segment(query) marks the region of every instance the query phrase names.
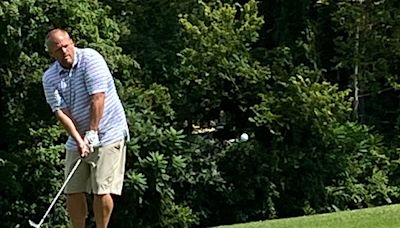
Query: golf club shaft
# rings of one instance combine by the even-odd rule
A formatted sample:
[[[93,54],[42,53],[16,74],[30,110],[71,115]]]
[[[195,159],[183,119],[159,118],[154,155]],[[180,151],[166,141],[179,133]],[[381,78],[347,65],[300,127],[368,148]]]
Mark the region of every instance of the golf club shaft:
[[[42,218],[39,223],[37,227],[40,227],[43,223],[45,219],[54,205],[57,200],[61,194],[63,190],[71,178],[72,176],[75,172],[82,160],[83,159],[79,159],[76,163],[73,168],[68,175],[61,188],[58,192],[54,199],[53,200],[51,204]]]

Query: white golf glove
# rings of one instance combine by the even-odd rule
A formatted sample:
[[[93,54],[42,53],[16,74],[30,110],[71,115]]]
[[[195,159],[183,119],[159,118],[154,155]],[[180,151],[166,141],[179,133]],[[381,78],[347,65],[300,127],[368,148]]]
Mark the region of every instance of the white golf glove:
[[[101,146],[100,140],[99,139],[98,132],[94,130],[90,130],[85,132],[84,140],[87,145],[88,145],[90,152],[93,152],[95,148],[97,148]]]

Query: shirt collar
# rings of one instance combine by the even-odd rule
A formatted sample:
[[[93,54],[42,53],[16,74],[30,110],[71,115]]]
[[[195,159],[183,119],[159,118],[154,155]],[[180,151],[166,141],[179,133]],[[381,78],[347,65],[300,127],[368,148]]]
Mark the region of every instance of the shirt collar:
[[[67,73],[71,70],[69,69],[67,69],[62,66],[58,61],[56,61],[56,65],[59,73],[60,75],[66,73]],[[75,46],[74,48],[74,61],[72,65],[71,69],[75,68],[78,62],[78,54],[79,52],[77,48]]]

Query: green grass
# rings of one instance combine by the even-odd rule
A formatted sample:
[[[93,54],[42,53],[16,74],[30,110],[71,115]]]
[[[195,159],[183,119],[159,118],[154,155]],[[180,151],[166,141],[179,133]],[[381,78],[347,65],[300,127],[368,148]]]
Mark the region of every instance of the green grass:
[[[387,206],[364,209],[331,213],[283,219],[279,219],[248,223],[223,226],[218,226],[221,228],[400,228],[400,204]]]

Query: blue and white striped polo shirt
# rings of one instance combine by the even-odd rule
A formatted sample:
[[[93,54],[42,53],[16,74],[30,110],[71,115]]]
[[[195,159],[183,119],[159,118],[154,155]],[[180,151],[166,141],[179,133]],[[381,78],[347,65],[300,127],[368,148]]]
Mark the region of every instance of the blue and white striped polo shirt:
[[[100,121],[98,130],[100,140],[103,146],[110,144],[129,136],[128,128],[126,118],[123,107],[116,90],[113,78],[103,57],[97,51],[87,48],[85,49],[75,48],[75,56],[73,65],[71,69],[64,69],[56,60],[43,75],[43,86],[47,102],[54,113],[57,109],[67,108],[70,112],[77,128],[78,132],[82,135],[89,129],[90,115],[90,95],[101,92],[105,92],[105,99],[103,115]],[[78,145],[70,135],[65,145],[67,150],[76,151]]]

